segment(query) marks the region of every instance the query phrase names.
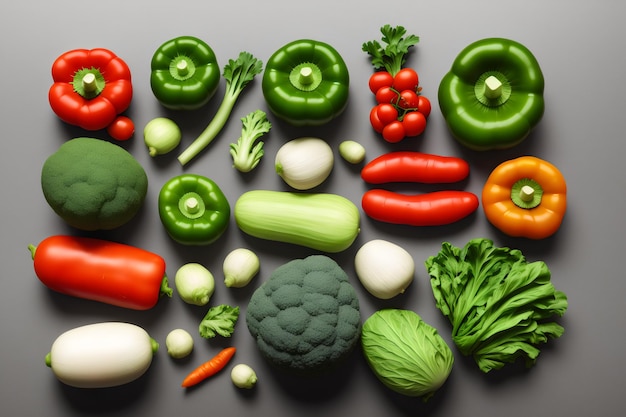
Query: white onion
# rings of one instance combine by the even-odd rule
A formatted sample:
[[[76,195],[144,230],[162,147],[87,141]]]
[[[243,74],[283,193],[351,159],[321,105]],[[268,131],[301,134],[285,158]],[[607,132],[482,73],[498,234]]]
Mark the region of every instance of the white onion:
[[[210,271],[202,265],[198,263],[186,263],[177,270],[175,277],[175,285],[178,293],[182,300],[189,304],[204,306],[208,303],[215,290],[215,284],[214,277]]]
[[[389,299],[403,293],[413,280],[415,272],[415,264],[413,258],[405,249],[394,243],[380,239],[376,239],[365,243],[357,252],[355,256],[355,267],[357,276],[367,291],[374,296],[381,299]]]
[[[178,328],[170,331],[166,337],[166,341],[165,341],[168,354],[173,358],[178,359],[183,358],[187,356],[191,353],[193,349],[194,343],[193,339],[189,332],[183,329]]]
[[[243,248],[237,248],[230,252],[223,261],[224,283],[227,287],[240,288],[246,286],[256,275],[260,269],[260,261],[257,255],[249,249]]]
[[[329,176],[332,170],[334,162],[334,157],[332,149],[327,142],[319,138],[307,137],[301,137],[287,142],[281,146],[276,155],[275,162],[275,168],[277,173],[288,185],[297,190],[306,190],[314,188],[324,182]]]
[[[245,364],[237,364],[232,368],[231,373],[231,379],[234,385],[240,388],[247,389],[253,388],[256,384],[258,379],[256,374],[254,370],[249,366]]]
[[[149,151],[150,156],[154,157],[154,156],[166,154],[174,149],[181,143],[182,133],[179,127],[173,120],[163,117],[158,117],[148,122],[144,128],[144,141]]]
[[[339,152],[342,158],[348,162],[352,164],[357,164],[361,162],[365,159],[366,151],[364,147],[359,143],[355,141],[351,140],[347,140],[340,143],[339,148]]]

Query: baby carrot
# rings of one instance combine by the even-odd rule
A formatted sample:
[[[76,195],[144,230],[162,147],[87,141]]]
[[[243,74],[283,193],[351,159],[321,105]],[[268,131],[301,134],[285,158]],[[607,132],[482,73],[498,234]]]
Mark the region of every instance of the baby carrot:
[[[228,363],[235,353],[236,349],[235,347],[228,347],[221,351],[211,359],[205,362],[189,373],[182,383],[182,387],[190,387],[195,385],[215,374],[222,370]]]

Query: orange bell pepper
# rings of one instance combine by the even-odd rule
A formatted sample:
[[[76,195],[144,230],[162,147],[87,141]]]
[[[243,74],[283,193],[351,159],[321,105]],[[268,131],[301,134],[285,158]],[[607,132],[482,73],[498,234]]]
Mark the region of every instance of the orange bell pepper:
[[[505,234],[515,237],[526,237],[532,239],[541,239],[551,236],[559,229],[565,214],[567,205],[566,200],[567,189],[566,182],[561,172],[552,164],[544,160],[531,156],[523,156],[504,162],[496,167],[489,176],[484,186],[482,194],[482,207],[489,222]]]

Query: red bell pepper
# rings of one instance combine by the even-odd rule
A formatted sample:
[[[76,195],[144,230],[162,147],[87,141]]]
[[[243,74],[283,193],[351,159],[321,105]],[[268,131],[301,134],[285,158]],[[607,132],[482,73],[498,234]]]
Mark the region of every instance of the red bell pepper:
[[[123,244],[92,238],[57,235],[46,238],[37,246],[29,245],[34,263],[35,273],[42,283],[52,290],[68,295],[136,310],[146,310],[155,306],[161,295],[171,296],[173,291],[169,288],[165,270],[165,262],[162,257],[146,250]]]
[[[130,105],[133,93],[130,69],[124,61],[109,50],[101,48],[94,49],[77,49],[68,51],[59,56],[52,65],[52,73],[53,83],[49,91],[49,101],[52,109],[57,116],[66,123],[77,126],[90,131],[104,129],[118,122],[118,115],[125,111]],[[134,129],[123,129],[124,134],[114,138],[120,140],[127,140],[134,133]]]

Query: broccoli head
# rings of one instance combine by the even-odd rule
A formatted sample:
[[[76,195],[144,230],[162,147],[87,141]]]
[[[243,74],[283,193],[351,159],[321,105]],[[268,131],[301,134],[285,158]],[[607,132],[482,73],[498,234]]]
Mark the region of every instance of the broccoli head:
[[[359,303],[354,287],[350,283],[346,273],[333,259],[323,255],[313,255],[306,258],[293,260],[277,268],[266,281],[253,294],[247,307],[246,320],[248,328],[263,356],[276,366],[299,373],[312,373],[327,370],[345,358],[354,348],[360,340],[361,322]]]
[[[147,194],[148,178],[143,168],[131,154],[121,147],[101,139],[89,138],[75,138],[66,142],[44,162],[41,174],[41,183],[44,197],[53,210],[71,226],[88,231],[114,229],[128,222],[139,210]]]

